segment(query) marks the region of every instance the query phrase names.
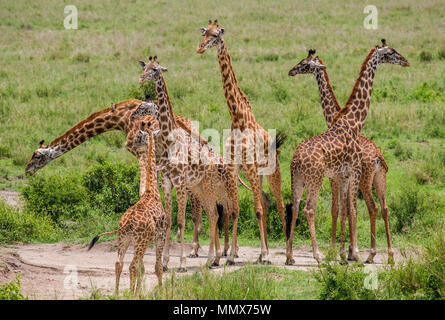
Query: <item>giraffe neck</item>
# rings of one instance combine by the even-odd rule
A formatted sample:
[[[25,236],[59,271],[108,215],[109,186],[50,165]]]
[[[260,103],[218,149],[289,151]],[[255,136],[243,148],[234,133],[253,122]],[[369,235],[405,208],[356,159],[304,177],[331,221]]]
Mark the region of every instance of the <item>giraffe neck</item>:
[[[104,132],[115,130],[119,130],[127,132],[129,125],[129,114],[142,102],[138,100],[129,100],[117,105],[114,111],[110,108],[107,108],[92,114],[87,118],[81,121],[57,138],[50,142],[47,151],[50,157],[54,159],[60,156],[76,147],[80,144],[93,137]]]
[[[145,191],[144,195],[150,197],[154,197],[160,200],[159,190],[157,187],[157,179],[155,157],[155,146],[152,131],[148,131],[148,142],[147,153],[148,153],[146,161],[147,161],[147,165],[145,187]]]
[[[378,51],[372,48],[363,62],[359,75],[344,108],[339,113],[334,120],[335,122],[337,118],[342,117],[348,121],[350,127],[360,133],[369,110],[373,82],[376,70],[378,66]]]
[[[342,109],[338,101],[331,84],[329,78],[326,68],[322,70],[318,69],[314,74],[317,81],[321,100],[321,104],[323,109],[325,119],[328,127],[330,127],[336,114]]]
[[[235,73],[234,73],[230,55],[225,42],[222,38],[218,45],[218,57],[222,79],[225,97],[232,120],[232,127],[236,127],[243,126],[244,123],[252,118],[251,107],[249,101],[239,86]]]
[[[155,81],[156,90],[158,98],[158,103],[159,113],[158,118],[160,129],[160,138],[164,141],[168,141],[168,137],[169,133],[177,127],[177,123],[172,109],[172,105],[169,96],[166,84],[161,73]]]

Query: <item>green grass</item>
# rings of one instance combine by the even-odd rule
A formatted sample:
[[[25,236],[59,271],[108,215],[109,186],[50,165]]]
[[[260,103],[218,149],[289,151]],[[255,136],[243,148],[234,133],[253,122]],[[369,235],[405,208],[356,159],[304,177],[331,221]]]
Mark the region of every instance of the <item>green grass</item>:
[[[94,290],[84,299],[126,299],[171,300],[270,300],[274,299],[287,300],[315,299],[320,286],[316,282],[311,273],[302,271],[292,271],[275,267],[257,266],[249,265],[234,271],[225,270],[220,274],[211,273],[207,268],[203,268],[197,271],[191,276],[183,276],[179,277],[173,273],[165,279],[162,287],[156,286],[150,291],[143,290],[139,296],[134,296],[127,290],[121,292],[119,298],[112,295],[105,295],[98,290]]]
[[[344,104],[358,74],[360,65],[369,50],[383,38],[411,62],[410,68],[387,65],[380,66],[375,77],[371,108],[362,132],[380,147],[389,166],[387,177],[387,194],[394,247],[405,248],[413,244],[427,245],[429,234],[445,217],[445,51],[442,34],[438,30],[442,23],[445,4],[441,0],[373,1],[379,15],[377,31],[363,28],[363,3],[335,3],[326,0],[297,2],[290,0],[259,2],[252,0],[220,3],[189,1],[172,5],[166,1],[92,2],[82,0],[75,3],[79,13],[79,30],[63,29],[63,3],[53,0],[44,0],[31,4],[23,0],[12,1],[0,0],[0,56],[2,63],[0,74],[0,188],[23,192],[40,178],[50,186],[43,185],[26,200],[25,211],[21,213],[0,205],[1,222],[9,227],[1,232],[3,242],[85,241],[95,234],[115,227],[124,208],[119,207],[108,187],[102,190],[91,191],[80,178],[87,176],[92,165],[106,162],[118,166],[136,166],[136,160],[125,148],[125,135],[120,132],[109,132],[84,143],[38,172],[35,181],[25,178],[24,168],[41,139],[49,142],[92,113],[125,99],[144,98],[143,93],[151,88],[140,88],[137,81],[141,69],[137,62],[155,54],[169,71],[165,76],[175,113],[199,121],[200,129],[215,128],[222,134],[222,129],[230,127],[230,118],[225,101],[215,48],[200,56],[194,51],[202,37],[197,29],[216,17],[225,29],[225,38],[240,85],[250,99],[256,119],[266,129],[280,129],[289,135],[280,155],[284,202],[291,198],[289,163],[294,150],[302,140],[326,130],[317,85],[312,76],[288,77],[287,71],[306,56],[308,48],[315,48],[325,63],[340,103]],[[259,245],[258,230],[252,207],[253,195],[240,187],[240,244]],[[322,248],[328,246],[330,234],[330,186],[326,180],[321,190],[316,212],[317,236]],[[369,246],[369,218],[363,198],[358,200],[358,240],[361,248]],[[274,199],[268,219],[270,246],[284,246],[284,241]],[[133,188],[137,188],[137,177],[119,186],[119,198],[128,206],[133,200]],[[304,215],[300,212],[295,245],[309,244],[310,240]],[[386,245],[383,220],[377,219],[377,245],[381,251]],[[207,242],[207,229],[203,228],[202,243]],[[190,240],[191,222],[188,218],[187,231]],[[265,191],[271,194],[270,188],[265,182]],[[42,226],[29,229],[30,225]]]

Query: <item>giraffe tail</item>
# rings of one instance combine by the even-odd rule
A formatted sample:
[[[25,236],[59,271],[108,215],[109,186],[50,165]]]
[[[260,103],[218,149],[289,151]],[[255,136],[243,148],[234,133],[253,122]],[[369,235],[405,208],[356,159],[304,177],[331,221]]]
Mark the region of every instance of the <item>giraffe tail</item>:
[[[287,135],[283,132],[279,131],[277,131],[275,142],[275,148],[278,149],[284,144],[287,139]]]
[[[118,232],[118,230],[113,230],[115,231],[107,232],[103,233],[95,236],[90,243],[87,250],[89,251],[99,239],[102,236],[110,234],[114,234]]]
[[[286,241],[290,238],[292,228],[292,224],[295,228],[295,224],[293,224],[293,220],[297,221],[299,210],[300,204],[302,197],[304,185],[302,177],[298,170],[298,162],[293,156],[291,163],[291,183],[292,197],[292,201],[286,205],[286,214],[285,218],[286,224]]]

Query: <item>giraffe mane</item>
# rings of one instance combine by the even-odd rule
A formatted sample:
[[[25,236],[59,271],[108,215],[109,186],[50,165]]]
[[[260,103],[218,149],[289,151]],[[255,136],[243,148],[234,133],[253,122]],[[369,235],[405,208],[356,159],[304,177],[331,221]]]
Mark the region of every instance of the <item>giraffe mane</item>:
[[[190,136],[198,138],[198,141],[199,139],[201,145],[208,145],[209,143],[206,139],[202,138],[199,133],[195,131],[185,123],[182,119],[178,118],[176,118],[176,121],[179,126],[187,132]]]
[[[167,102],[169,110],[172,120],[173,123],[176,124],[176,118],[173,112],[172,105],[168,91],[167,85],[161,72],[161,80],[163,83],[165,90],[165,95]],[[157,105],[159,105],[158,103]]]
[[[321,71],[323,72],[325,77],[328,84],[328,88],[330,92],[332,97],[333,97],[334,101],[339,108],[341,109],[341,106],[336,96],[332,86],[331,83],[329,76],[327,72],[327,68],[325,68]],[[321,64],[325,65],[322,59],[319,57],[318,59]]]
[[[371,48],[367,56],[363,62],[361,66],[361,67],[358,78],[357,78],[353,88],[344,108],[341,109],[335,116],[333,120],[331,125],[334,125],[338,120],[339,119],[348,112],[352,105],[351,105],[355,95],[356,91],[357,91],[360,84],[360,79],[362,78],[363,74],[366,69],[366,66],[368,62],[374,53],[374,52],[376,48],[374,47],[372,48]]]
[[[92,114],[85,119],[81,121],[76,124],[62,135],[55,139],[51,141],[48,146],[52,146],[58,143],[66,137],[77,130],[80,127],[87,123],[88,123],[97,118],[108,113],[112,114],[116,114],[119,112],[133,109],[140,105],[142,102],[141,100],[134,99],[130,100],[126,100],[115,104],[114,111],[112,107],[108,107]]]

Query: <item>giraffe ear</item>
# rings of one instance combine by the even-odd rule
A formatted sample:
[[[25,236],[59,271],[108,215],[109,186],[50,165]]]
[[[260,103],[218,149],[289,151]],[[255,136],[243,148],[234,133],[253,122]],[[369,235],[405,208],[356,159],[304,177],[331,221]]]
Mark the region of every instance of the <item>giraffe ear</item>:
[[[221,35],[224,34],[225,30],[226,29],[222,28],[221,27],[220,32]]]
[[[41,148],[46,147],[42,144],[44,144],[44,140],[41,140],[39,143],[39,147]]]
[[[142,61],[139,60],[138,62],[140,66],[144,69],[146,64],[144,63],[146,62]]]
[[[160,131],[161,130],[156,130],[152,132],[152,135],[154,138],[159,135]]]
[[[197,29],[201,32],[202,35],[204,35],[206,31],[206,28],[202,27]]]
[[[156,68],[159,70],[163,72],[167,72],[169,70],[167,68],[163,67],[160,65]]]

